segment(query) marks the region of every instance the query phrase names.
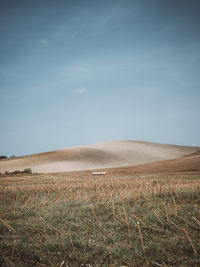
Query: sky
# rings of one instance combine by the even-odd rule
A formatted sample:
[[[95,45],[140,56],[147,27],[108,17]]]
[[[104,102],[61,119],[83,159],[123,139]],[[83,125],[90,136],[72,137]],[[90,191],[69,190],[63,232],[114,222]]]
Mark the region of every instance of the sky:
[[[137,140],[171,144],[200,146],[200,0],[55,0],[0,0],[0,154],[10,156],[14,155],[18,156],[60,149],[73,146],[90,144],[115,140]]]

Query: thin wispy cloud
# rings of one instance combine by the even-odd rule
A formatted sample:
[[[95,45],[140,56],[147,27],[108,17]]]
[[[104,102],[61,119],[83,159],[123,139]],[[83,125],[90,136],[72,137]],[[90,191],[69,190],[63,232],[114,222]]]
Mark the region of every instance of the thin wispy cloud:
[[[81,94],[85,92],[87,90],[84,88],[78,88],[80,89],[75,89],[73,92],[76,94]]]
[[[47,46],[50,44],[48,40],[46,39],[42,39],[41,38],[40,43]]]

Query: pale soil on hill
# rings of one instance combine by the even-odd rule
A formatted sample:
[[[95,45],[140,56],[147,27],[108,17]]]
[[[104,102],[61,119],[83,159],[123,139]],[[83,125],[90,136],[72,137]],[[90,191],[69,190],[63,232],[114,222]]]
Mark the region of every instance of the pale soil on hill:
[[[27,168],[31,168],[34,173],[45,173],[66,172],[90,170],[106,168],[113,168],[129,166],[133,166],[131,170],[137,172],[135,173],[150,172],[148,170],[153,168],[158,171],[164,172],[172,168],[176,169],[173,165],[181,165],[180,172],[184,167],[184,159],[173,162],[173,161],[162,163],[158,163],[161,161],[176,159],[192,154],[199,150],[199,147],[192,147],[169,145],[136,141],[113,141],[111,142],[102,143],[91,145],[75,147],[49,152],[14,158],[15,159],[0,160],[0,172],[20,170]],[[197,162],[194,167],[192,167],[191,163],[187,163],[189,168],[196,168],[199,166],[199,154],[193,161]],[[125,168],[125,172],[131,171]],[[116,171],[113,170],[114,173],[119,171],[119,169]],[[191,161],[190,158],[187,162]],[[149,165],[145,163],[151,163]],[[140,164],[146,164],[143,166]]]
[[[143,174],[173,174],[177,173],[188,174],[200,174],[200,151],[191,154],[177,159],[167,160],[148,163],[137,165],[112,168],[96,170],[96,171],[100,171],[105,172],[109,175],[115,176],[119,176],[123,175],[123,177],[132,175]],[[90,170],[86,171],[80,171],[68,173],[64,173],[69,176],[71,175],[75,176],[75,177],[92,175],[93,170]]]

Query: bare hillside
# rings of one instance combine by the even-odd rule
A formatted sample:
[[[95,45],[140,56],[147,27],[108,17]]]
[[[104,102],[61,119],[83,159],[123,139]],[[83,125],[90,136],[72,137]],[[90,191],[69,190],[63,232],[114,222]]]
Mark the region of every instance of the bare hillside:
[[[14,158],[0,161],[0,172],[19,170],[22,170],[26,168],[31,168],[33,172],[40,173],[65,172],[84,170],[88,170],[104,168],[112,168],[117,167],[130,166],[159,161],[174,159],[186,156],[199,150],[199,147],[192,147],[169,145],[136,141],[111,141],[113,142],[108,142],[91,145],[74,147],[55,151]]]
[[[196,173],[200,173],[200,151],[191,154],[183,157],[170,160],[159,161],[137,165],[131,166],[121,167],[115,168],[105,169],[109,174],[110,175],[122,175],[124,176],[134,174],[147,174],[168,173],[182,173],[187,172]]]

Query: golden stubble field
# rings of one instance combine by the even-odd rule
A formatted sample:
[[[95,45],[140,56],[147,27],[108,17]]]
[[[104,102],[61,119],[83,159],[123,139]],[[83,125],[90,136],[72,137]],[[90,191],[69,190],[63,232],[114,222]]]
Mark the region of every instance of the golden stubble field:
[[[122,175],[116,177],[112,175],[100,176],[93,176],[89,174],[68,174],[50,175],[6,176],[0,178],[0,260],[1,266],[199,266],[200,260],[200,175],[193,173],[188,174]]]

